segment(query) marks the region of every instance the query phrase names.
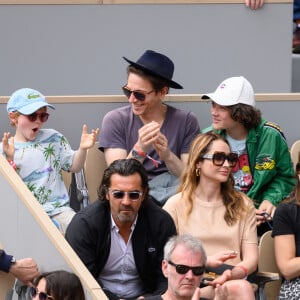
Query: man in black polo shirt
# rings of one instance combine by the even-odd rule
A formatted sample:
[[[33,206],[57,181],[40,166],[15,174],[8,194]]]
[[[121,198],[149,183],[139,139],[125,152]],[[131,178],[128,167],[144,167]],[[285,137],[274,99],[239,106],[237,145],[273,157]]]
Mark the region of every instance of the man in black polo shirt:
[[[116,160],[104,171],[102,182],[99,191],[99,200],[90,205],[76,214],[67,228],[66,239],[101,286],[110,300],[117,299],[132,299],[146,295],[160,294],[166,290],[167,282],[162,273],[161,264],[163,257],[163,248],[168,239],[177,232],[173,221],[169,214],[163,210],[151,200],[148,194],[149,189],[147,172],[143,166],[138,160],[132,158]]]

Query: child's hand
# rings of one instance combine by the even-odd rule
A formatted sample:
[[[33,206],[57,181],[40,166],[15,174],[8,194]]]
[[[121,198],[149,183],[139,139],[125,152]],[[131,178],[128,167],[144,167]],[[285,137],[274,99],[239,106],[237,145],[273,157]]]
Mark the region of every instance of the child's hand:
[[[81,149],[85,149],[86,150],[94,146],[95,143],[98,135],[99,133],[99,128],[95,129],[97,130],[92,129],[91,133],[89,135],[87,125],[84,124],[83,126],[81,138],[80,147]]]
[[[2,142],[3,146],[3,150],[6,156],[6,158],[9,162],[10,161],[14,160],[15,147],[14,146],[14,137],[10,137],[12,138],[9,140],[10,134],[9,132],[5,132],[3,135]]]

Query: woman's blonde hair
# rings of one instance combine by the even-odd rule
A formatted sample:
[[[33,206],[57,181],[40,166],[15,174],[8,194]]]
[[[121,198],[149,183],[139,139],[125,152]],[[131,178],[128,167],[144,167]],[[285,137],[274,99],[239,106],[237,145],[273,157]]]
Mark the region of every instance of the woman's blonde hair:
[[[198,162],[202,161],[204,156],[210,149],[212,143],[217,140],[221,140],[229,145],[227,141],[221,136],[213,132],[207,132],[209,133],[200,134],[195,138],[190,148],[188,160],[186,168],[181,178],[181,184],[179,189],[182,193],[183,197],[187,201],[186,210],[186,217],[189,216],[193,208],[193,203],[196,189],[201,179],[201,173],[197,168]],[[224,217],[225,220],[228,225],[234,225],[243,213],[247,211],[247,206],[242,193],[235,190],[234,185],[234,179],[231,173],[226,182],[221,183],[221,192],[226,211]]]

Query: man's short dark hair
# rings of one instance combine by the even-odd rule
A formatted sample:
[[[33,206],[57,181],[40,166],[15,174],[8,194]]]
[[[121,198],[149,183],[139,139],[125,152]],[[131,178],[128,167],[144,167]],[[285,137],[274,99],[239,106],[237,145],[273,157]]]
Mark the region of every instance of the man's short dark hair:
[[[148,191],[149,189],[147,172],[143,165],[136,159],[131,158],[129,159],[122,159],[116,160],[109,165],[104,171],[102,181],[98,192],[98,196],[100,200],[105,200],[107,191],[111,184],[111,175],[116,174],[123,176],[128,176],[133,175],[137,173],[140,175],[142,183],[142,188],[146,200],[148,197]]]
[[[159,92],[160,91],[165,87],[169,87],[169,83],[165,80],[162,78],[158,76],[155,76],[149,73],[144,70],[131,65],[130,64],[127,68],[127,72],[128,76],[130,73],[136,74],[149,81],[152,85],[155,92]]]

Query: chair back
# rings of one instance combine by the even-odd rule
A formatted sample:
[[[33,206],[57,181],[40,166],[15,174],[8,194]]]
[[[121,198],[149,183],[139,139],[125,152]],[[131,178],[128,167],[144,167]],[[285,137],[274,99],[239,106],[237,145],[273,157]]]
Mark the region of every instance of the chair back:
[[[297,162],[299,162],[300,160],[300,140],[296,140],[298,141],[295,141],[292,145],[290,149],[291,158],[293,162],[294,167],[294,171],[295,170]]]
[[[281,284],[281,280],[275,258],[274,241],[271,235],[272,231],[271,230],[264,233],[261,237],[259,243],[259,255],[258,268],[258,272],[266,275],[270,280],[265,282],[264,291],[264,295],[267,300],[276,300],[278,296]]]
[[[99,142],[96,142],[94,146],[87,151],[86,163],[85,164],[84,170],[87,189],[88,189],[89,199],[90,202],[94,202],[98,197],[98,191],[101,181],[102,181],[103,173],[107,166],[105,159],[104,153],[98,149],[99,147]]]
[[[266,232],[261,236],[259,243],[259,255],[258,270],[261,272],[269,272],[278,273],[278,269],[276,263],[275,258],[274,241],[271,235],[272,231],[271,230]]]
[[[61,171],[64,183],[66,187],[67,191],[69,191],[72,179],[72,174],[73,173],[69,172],[63,170]]]

